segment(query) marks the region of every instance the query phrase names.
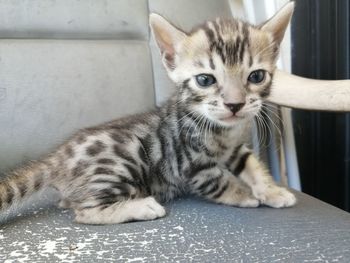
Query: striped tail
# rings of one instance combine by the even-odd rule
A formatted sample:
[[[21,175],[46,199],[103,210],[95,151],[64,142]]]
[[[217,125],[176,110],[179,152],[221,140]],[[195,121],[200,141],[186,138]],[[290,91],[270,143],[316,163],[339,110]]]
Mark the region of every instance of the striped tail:
[[[24,167],[16,170],[0,181],[0,212],[6,210],[15,204],[19,204],[25,199],[42,189],[48,185],[48,169],[47,165],[43,162],[34,162]]]

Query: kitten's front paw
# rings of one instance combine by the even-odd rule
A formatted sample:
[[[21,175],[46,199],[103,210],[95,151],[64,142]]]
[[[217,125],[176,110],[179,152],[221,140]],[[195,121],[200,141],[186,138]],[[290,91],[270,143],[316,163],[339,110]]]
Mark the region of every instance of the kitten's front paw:
[[[251,198],[247,198],[241,201],[238,205],[239,207],[252,208],[258,207],[260,203],[259,200],[256,199],[252,197]]]
[[[296,204],[296,198],[294,194],[290,192],[286,189],[278,186],[273,185],[267,187],[262,191],[263,190],[257,191],[255,191],[254,196],[261,201],[261,203],[271,207],[277,208],[290,207]]]
[[[158,218],[163,217],[167,214],[163,206],[158,203],[153,197],[146,197],[148,198],[141,199],[135,206],[135,211],[133,211],[133,219],[140,220],[153,220]]]

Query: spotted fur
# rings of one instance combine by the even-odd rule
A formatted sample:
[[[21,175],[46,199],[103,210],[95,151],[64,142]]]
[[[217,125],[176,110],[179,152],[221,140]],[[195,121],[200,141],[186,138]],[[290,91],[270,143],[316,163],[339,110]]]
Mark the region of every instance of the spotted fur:
[[[277,186],[262,164],[254,157],[251,151],[245,144],[249,137],[251,123],[261,108],[263,99],[269,95],[280,41],[293,9],[290,3],[274,17],[263,25],[256,26],[237,20],[218,19],[207,22],[188,33],[179,30],[160,16],[152,14],[150,20],[153,32],[161,52],[164,65],[176,86],[176,93],[162,107],[152,112],[123,118],[95,127],[82,130],[46,158],[14,172],[0,183],[0,208],[3,210],[45,187],[55,187],[62,196],[61,206],[74,209],[77,222],[93,224],[118,223],[133,220],[149,220],[164,216],[166,210],[158,203],[170,200],[184,193],[190,193],[218,203],[244,207],[257,207],[260,203],[275,207],[284,207],[293,205],[296,201],[294,195],[284,188]],[[214,75],[217,83],[205,88],[201,87],[196,82],[196,76],[203,73]],[[262,69],[266,72],[263,82],[255,85],[246,81],[251,71]],[[231,106],[239,103],[245,105],[233,113]]]

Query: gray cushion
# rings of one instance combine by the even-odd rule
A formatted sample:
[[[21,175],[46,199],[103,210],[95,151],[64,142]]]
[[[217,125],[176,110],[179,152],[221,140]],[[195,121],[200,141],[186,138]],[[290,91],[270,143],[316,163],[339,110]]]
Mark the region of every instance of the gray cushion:
[[[154,94],[149,47],[146,42],[137,41],[91,40],[87,41],[79,40],[0,40],[0,88],[3,94],[0,100],[0,121],[1,125],[0,134],[0,169],[4,170],[29,159],[35,159],[48,152],[56,145],[62,142],[74,131],[80,128],[96,124],[129,114],[146,111],[154,107]]]
[[[167,205],[167,217],[153,221],[101,226],[78,225],[72,222],[73,216],[68,210],[59,210],[53,207],[28,209],[22,210],[22,214],[14,217],[10,216],[0,222],[5,224],[0,230],[0,262],[6,259],[15,261],[25,258],[30,262],[50,262],[66,260],[85,262],[249,262],[349,262],[350,254],[349,244],[350,240],[350,215],[347,213],[302,193],[296,193],[300,202],[294,207],[286,209],[275,209],[266,207],[254,208],[235,208],[194,199],[180,199]]]
[[[58,0],[5,0],[0,2],[0,38],[68,38],[72,39],[81,38],[85,38],[140,39],[148,39],[148,6],[146,0]]]

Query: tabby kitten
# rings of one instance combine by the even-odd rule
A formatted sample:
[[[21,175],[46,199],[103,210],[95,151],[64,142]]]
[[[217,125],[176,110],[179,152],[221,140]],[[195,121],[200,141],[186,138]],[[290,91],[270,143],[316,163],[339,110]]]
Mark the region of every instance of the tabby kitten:
[[[170,78],[176,84],[177,92],[165,105],[153,112],[120,119],[95,127],[82,130],[46,158],[14,172],[0,182],[0,209],[5,210],[15,203],[46,187],[55,187],[62,196],[61,206],[74,209],[76,222],[90,224],[110,224],[136,220],[150,220],[165,216],[166,212],[160,202],[169,200],[184,193],[194,194],[217,203],[243,207],[256,207],[262,204],[277,208],[293,206],[297,199],[286,189],[276,185],[262,163],[257,160],[245,143],[249,136],[251,124],[261,108],[263,100],[269,95],[280,44],[294,8],[294,3],[289,3],[271,19],[259,26],[253,26],[241,21],[219,19],[207,22],[189,33],[185,33],[172,25],[159,15],[150,14],[150,25],[161,53],[162,60]]]

